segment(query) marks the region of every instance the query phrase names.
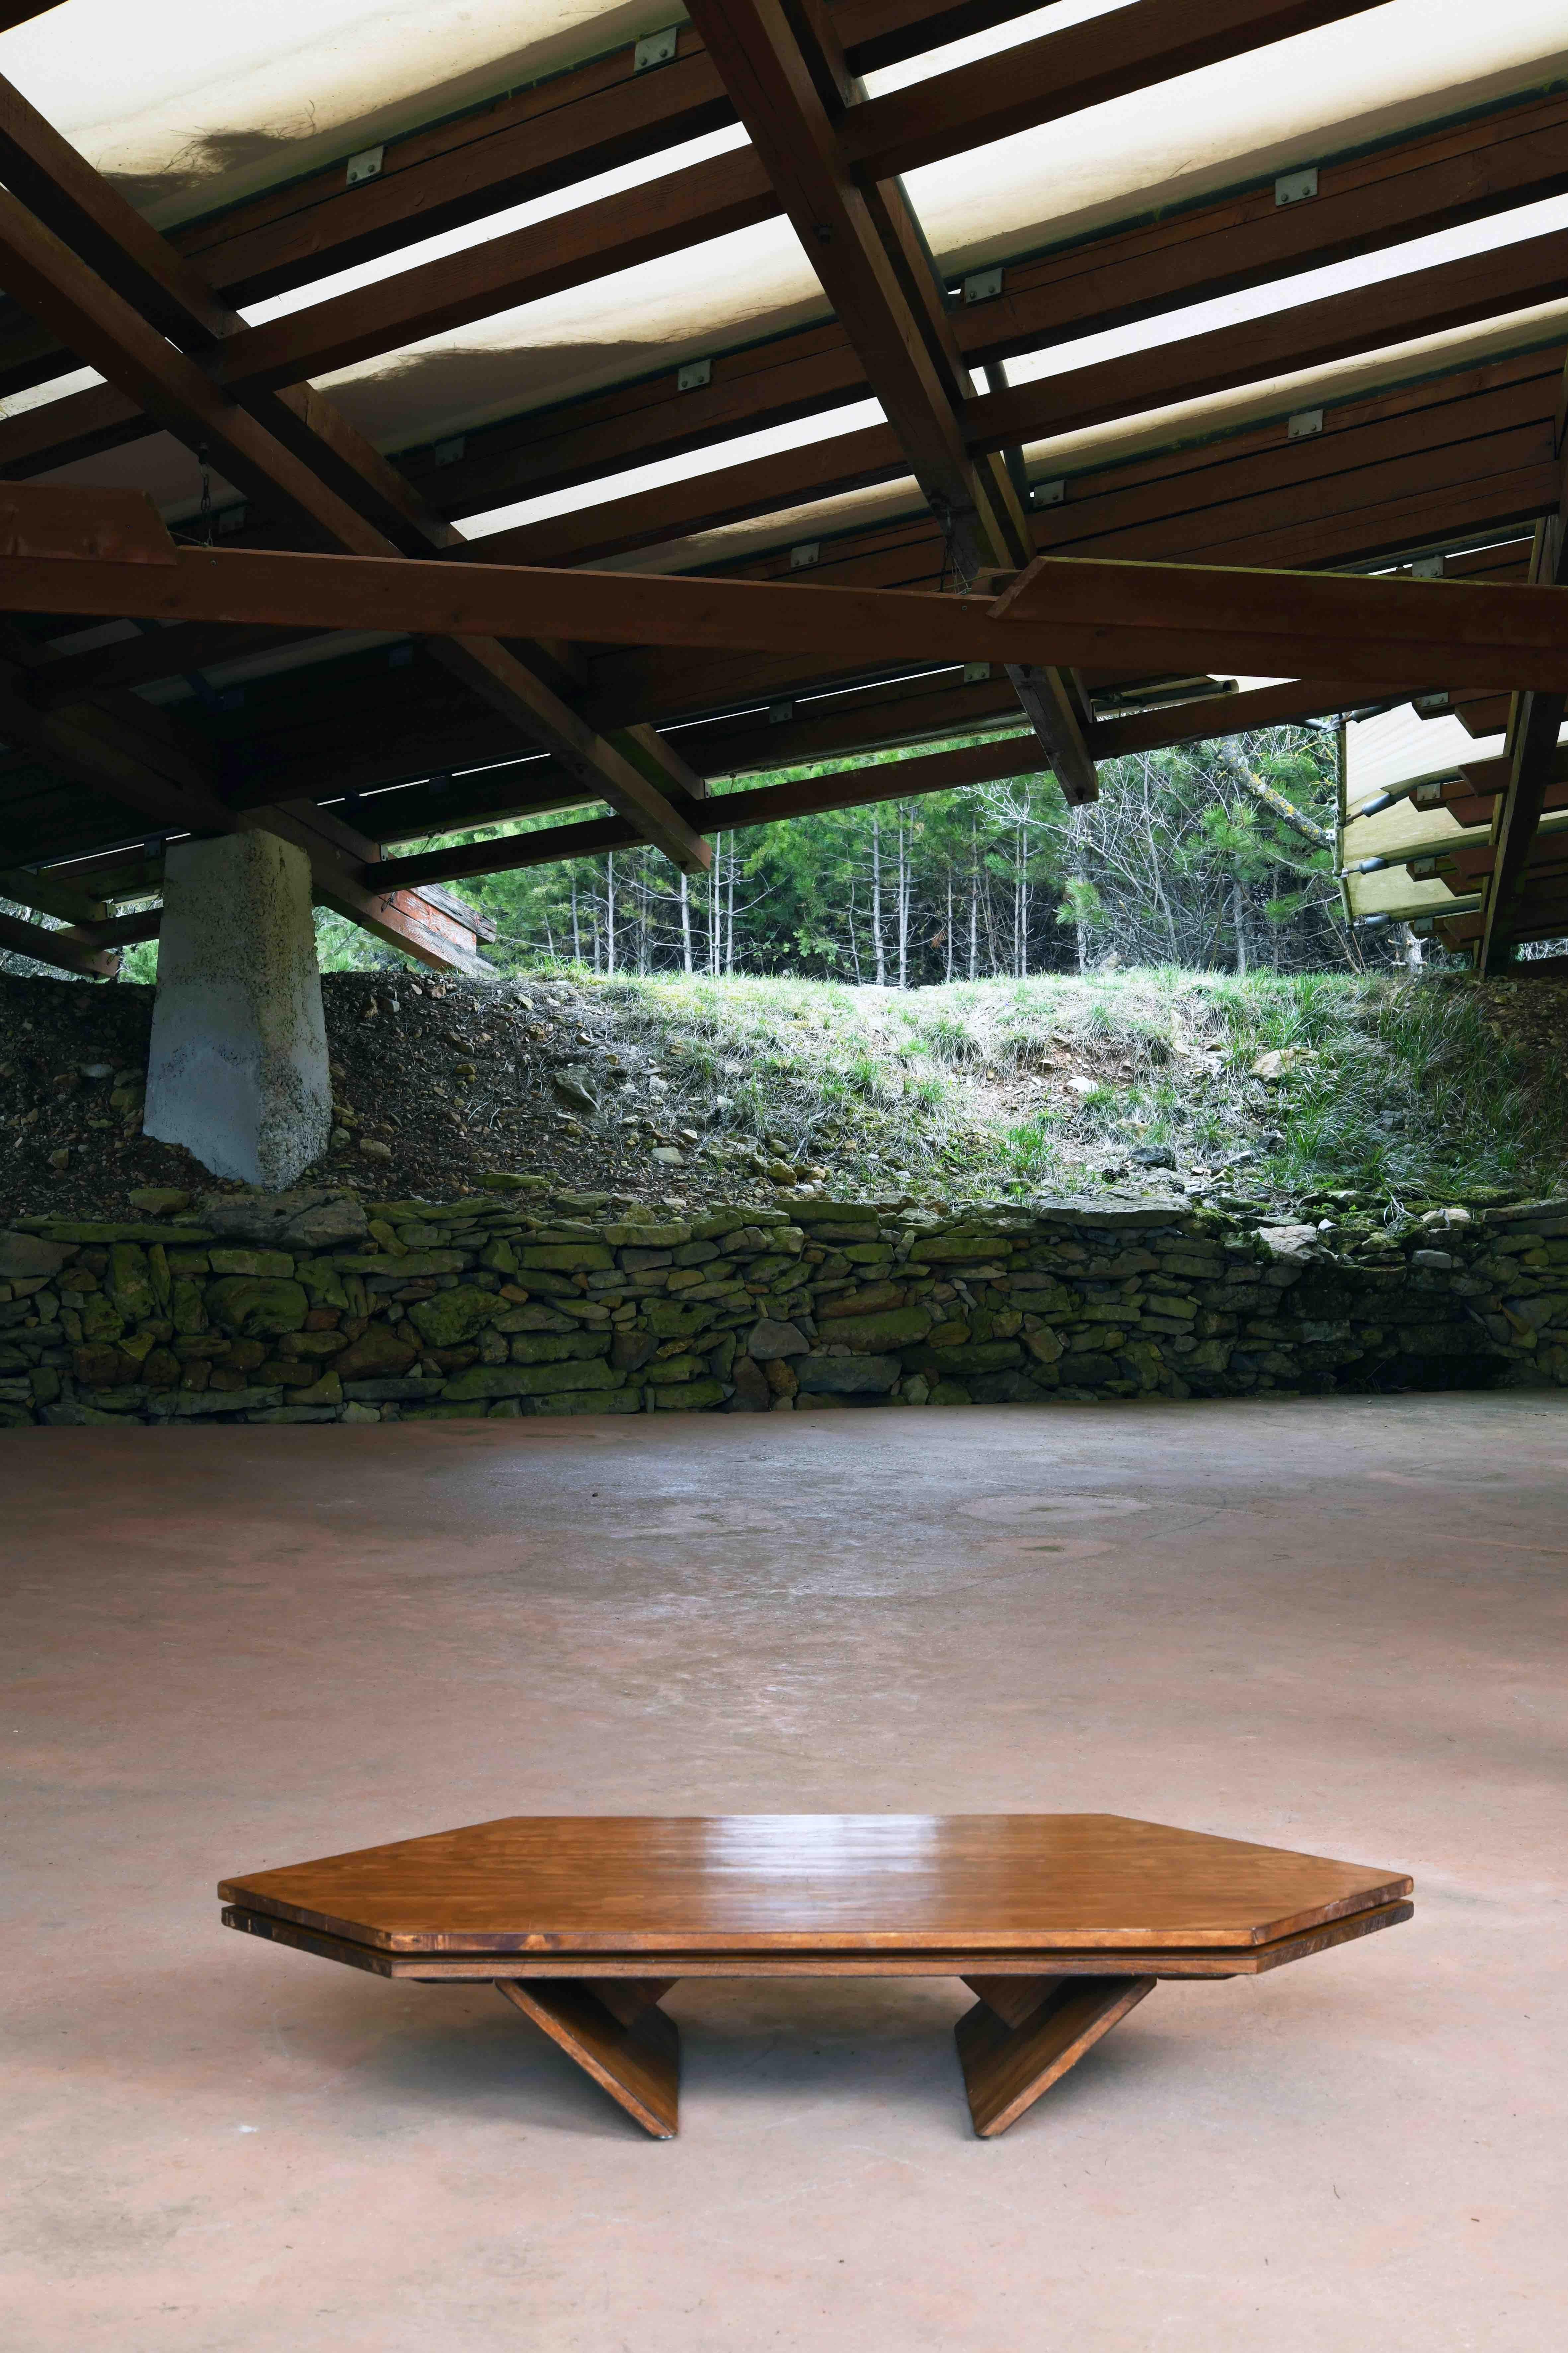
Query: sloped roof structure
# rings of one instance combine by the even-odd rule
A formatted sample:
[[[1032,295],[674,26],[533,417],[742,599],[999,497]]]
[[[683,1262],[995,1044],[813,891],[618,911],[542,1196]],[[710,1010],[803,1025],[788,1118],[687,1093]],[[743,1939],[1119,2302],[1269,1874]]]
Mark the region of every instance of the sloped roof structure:
[[[308,849],[319,897],[433,964],[458,955],[443,882],[643,839],[694,870],[715,829],[1051,767],[1070,801],[1091,798],[1101,758],[1291,718],[1397,705],[1443,719],[1427,768],[1454,784],[1436,866],[1377,904],[1427,910],[1486,966],[1568,923],[1546,810],[1568,806],[1562,407],[1568,315],[1568,23],[1555,0],[696,0],[685,16],[660,0],[64,0],[0,12],[0,892],[68,927],[5,921],[0,942],[91,972],[159,918],[116,909],[156,891],[168,839],[264,824]],[[401,844],[554,811],[531,831],[405,853]],[[710,780],[827,760],[829,773],[710,796]]]

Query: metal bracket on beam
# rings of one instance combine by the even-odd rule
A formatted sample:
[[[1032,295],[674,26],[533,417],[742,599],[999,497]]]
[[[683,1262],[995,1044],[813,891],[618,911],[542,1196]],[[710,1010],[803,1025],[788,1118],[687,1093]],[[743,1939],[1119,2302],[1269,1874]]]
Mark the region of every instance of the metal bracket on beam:
[[[674,61],[677,55],[679,26],[670,26],[643,37],[635,44],[633,54],[634,74],[640,74]]]
[[[378,145],[357,153],[346,160],[345,185],[350,188],[381,176],[384,156],[384,145]]]
[[[1275,202],[1277,207],[1283,207],[1315,198],[1319,193],[1319,169],[1315,165],[1277,177],[1275,183]]]
[[[679,369],[677,376],[677,390],[682,393],[706,387],[711,381],[712,363],[709,358],[685,364]]]

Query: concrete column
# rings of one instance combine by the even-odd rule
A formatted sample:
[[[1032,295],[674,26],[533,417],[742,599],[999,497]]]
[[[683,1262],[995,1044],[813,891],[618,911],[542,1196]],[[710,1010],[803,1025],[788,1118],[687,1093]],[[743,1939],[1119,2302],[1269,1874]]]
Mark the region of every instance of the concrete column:
[[[147,1134],[184,1146],[214,1175],[276,1190],[288,1186],[325,1149],[330,1136],[331,1099],[319,966],[316,959],[309,860],[302,849],[262,830],[173,845],[166,853],[163,910],[143,1126]]]

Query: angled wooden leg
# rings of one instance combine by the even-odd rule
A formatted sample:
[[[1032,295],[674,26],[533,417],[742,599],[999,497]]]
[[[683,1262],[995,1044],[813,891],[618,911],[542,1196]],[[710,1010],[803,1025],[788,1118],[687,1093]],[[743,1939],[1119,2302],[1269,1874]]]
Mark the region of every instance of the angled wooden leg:
[[[674,1980],[604,1979],[592,1982],[547,1978],[524,1980],[497,1979],[498,1989],[575,2061],[653,2137],[673,2138],[678,2131],[679,2044],[676,2024],[657,2004]]]
[[[1101,1978],[973,1978],[963,1980],[982,1998],[957,2023],[955,2035],[976,2136],[992,2138],[1005,2129],[1153,1989],[1157,1979],[1150,1976]]]

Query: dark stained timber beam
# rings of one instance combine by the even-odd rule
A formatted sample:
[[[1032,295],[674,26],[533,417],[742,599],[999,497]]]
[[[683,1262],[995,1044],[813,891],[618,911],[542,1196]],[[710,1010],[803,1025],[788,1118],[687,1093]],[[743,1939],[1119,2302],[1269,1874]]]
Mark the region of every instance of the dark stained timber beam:
[[[239,406],[122,291],[7,190],[0,190],[0,271],[9,293],[187,446],[207,448],[226,476],[296,526],[361,555],[396,556],[406,544],[446,546],[457,534],[423,513],[410,486],[311,389],[283,395],[272,406],[270,423]],[[185,261],[5,83],[0,80],[0,129],[8,174],[25,178],[38,203],[142,294],[151,283],[173,331],[187,339],[220,337],[243,323],[222,308]],[[480,637],[432,648],[435,658],[630,818],[640,832],[685,869],[700,869],[711,854],[679,808],[639,766],[597,735],[510,648]]]
[[[834,808],[903,799],[1039,771],[1039,746],[1031,733],[900,761],[869,765],[714,797],[702,806],[703,830],[710,835],[759,827]],[[618,819],[593,819],[389,860],[367,870],[367,879],[384,888],[507,871],[630,846],[636,839]]]
[[[1473,123],[1418,132],[1385,149],[1323,167],[1319,196],[1309,204],[1277,208],[1270,190],[1232,193],[1155,223],[1120,227],[1007,269],[1002,296],[953,312],[952,329],[968,362],[991,361],[1155,314],[1528,203],[1568,185],[1568,100],[1559,97],[1504,107]],[[753,153],[672,173],[643,188],[558,216],[546,241],[534,231],[495,239],[254,330],[241,326],[224,346],[226,379],[244,398],[291,369],[307,377],[346,357],[409,343],[440,312],[448,323],[627,266],[653,237],[694,243],[722,231],[765,182]],[[626,430],[588,428],[584,457],[563,463],[574,444],[570,407],[555,433],[528,418],[471,438],[476,454],[426,479],[426,494],[447,512],[470,512],[606,467],[627,464],[863,393],[863,369],[836,326],[813,325],[773,340],[764,368],[745,353],[717,359],[712,387],[696,395],[643,387]],[[897,440],[885,427],[818,445],[830,470],[816,478],[809,449],[773,462],[779,487],[743,468],[538,527],[529,561],[582,561],[900,471]],[[1542,241],[1531,239],[1544,270],[1541,289],[1519,271],[1519,248],[1435,274],[1431,302],[1399,305],[1393,284],[1289,312],[1306,364],[1552,297],[1561,286]],[[103,385],[0,421],[0,472],[21,478],[125,443],[151,428],[132,400]],[[1223,335],[1182,339],[1178,364],[1215,383],[1249,381],[1296,361],[1267,342],[1279,325],[1267,320]],[[1120,362],[1121,376],[1078,370],[1047,387],[1101,417],[1194,393],[1179,377],[1146,387]],[[1032,432],[1027,385],[993,412],[981,396],[965,417],[970,444]],[[626,512],[628,528],[605,547],[596,533]],[[510,463],[501,454],[510,431],[529,451]],[[708,481],[736,495],[704,510]],[[1504,273],[1492,294],[1485,272],[1494,259]],[[353,195],[376,201],[387,181]],[[1049,415],[1040,430],[1067,429]]]
[[[26,956],[60,969],[95,979],[113,979],[121,961],[117,952],[94,945],[76,930],[54,931],[0,912],[0,950]]]
[[[922,165],[1089,109],[1126,93],[1365,12],[1380,0],[1134,0],[1105,16],[1035,39],[852,108],[844,126],[844,153],[857,178],[868,185]]]
[[[554,631],[585,642],[694,647],[773,654],[816,653],[845,667],[898,660],[1037,662],[1058,645],[1075,664],[1136,677],[1194,675],[1217,666],[1253,674],[1335,676],[1391,689],[1446,678],[1455,688],[1568,690],[1568,589],[1041,556],[1001,596],[789,585],[715,577],[451,565],[436,561],[179,547],[170,541],[167,562],[103,560],[91,553],[0,556],[0,611],[113,615],[369,630],[420,637],[517,636]],[[53,492],[34,486],[8,492],[11,510],[43,517]],[[136,494],[103,492],[103,501],[137,503]]]
[[[1289,565],[1350,565],[1471,530],[1529,521],[1558,499],[1551,430],[1557,385],[1551,353],[1463,370],[1409,387],[1377,391],[1328,413],[1322,436],[1291,442],[1269,421],[1206,446],[1142,453],[1070,485],[1067,503],[1032,518],[1043,552]],[[123,688],[197,670],[310,634],[303,630],[249,634],[244,628],[187,623],[84,653],[58,656],[39,680],[40,694],[76,693],[97,682]],[[617,728],[645,711],[659,717],[734,699],[734,679],[693,697],[650,680],[639,690],[628,681],[595,699],[600,728]],[[487,562],[548,565],[574,560],[570,539],[553,522],[504,533],[477,544]],[[661,536],[644,503],[690,495],[688,483],[566,520],[605,523],[582,553],[590,559],[633,537],[624,520],[635,509],[641,540]],[[908,532],[895,518],[832,543],[801,585],[842,579],[859,548]],[[941,546],[933,543],[893,585],[936,577]],[[769,467],[815,463],[813,451],[761,462]],[[1250,543],[1233,554],[1224,543],[1239,535]],[[888,427],[873,429],[892,446]]]
[[[1039,747],[1034,734],[1016,734],[893,761],[867,764],[718,795],[703,805],[702,827],[710,835],[757,828],[836,808],[903,800],[1039,773]],[[1286,686],[1204,701],[1104,724],[1093,731],[1097,757],[1110,757],[1272,724],[1344,707],[1359,697],[1344,683],[1292,682]],[[420,884],[514,871],[630,846],[635,839],[617,819],[592,819],[469,844],[455,844],[393,860],[367,871],[367,879],[384,883]]]
[[[224,349],[221,380],[240,395],[293,384],[690,247],[776,216],[780,206],[760,162],[750,152],[725,154],[561,215],[542,231],[531,226],[237,332]]]
[[[173,244],[191,258],[205,283],[239,301],[315,277],[415,237],[649,150],[662,121],[674,141],[728,115],[724,90],[689,27],[683,29],[675,64],[657,76],[581,71],[582,98],[520,93],[517,133],[476,122],[466,142],[456,126],[423,164],[401,161],[405,142],[393,143],[375,187],[343,191],[341,170],[312,197],[309,181],[292,206],[277,195],[232,209],[209,227],[174,232]],[[338,365],[713,237],[778,211],[778,200],[750,157],[732,156],[676,171],[633,192],[560,216],[544,240],[534,230],[495,240],[359,293],[316,304],[246,335],[226,380],[278,385],[301,381]],[[1163,78],[1196,49],[1152,23],[1164,0],[1142,0],[1110,26],[1097,22],[1010,51],[1001,74],[1034,73],[1037,95],[1026,103],[1041,121],[1098,102],[1110,85],[1128,90]],[[1026,12],[1021,3],[932,10],[850,3],[831,14],[850,58],[887,59]],[[1301,9],[1230,10],[1243,24],[1198,26],[1196,41],[1215,55],[1278,37],[1276,27]],[[986,122],[1000,73],[985,61],[967,80]],[[949,73],[940,86],[953,90],[944,128],[961,147],[991,134],[982,128],[967,140],[952,116],[961,77]],[[306,217],[312,232],[286,265],[291,228]],[[524,114],[532,119],[535,153],[516,153]],[[582,113],[582,153],[574,159],[564,125]],[[279,250],[272,271],[257,274],[269,230]],[[342,218],[347,244],[341,248],[326,228],[327,216]],[[0,378],[19,381],[0,338]],[[1125,20],[1152,17],[1130,37]],[[32,185],[11,180],[29,203]],[[853,111],[873,116],[883,100]],[[60,226],[53,206],[41,216]]]
[[[915,216],[898,184],[857,186],[846,168],[842,130],[865,100],[819,0],[691,0],[694,16],[761,158],[944,535],[961,582],[984,565],[1019,561],[1033,543],[1009,474],[993,455],[977,459],[965,445],[963,419],[969,377],[949,319],[946,296]],[[1099,788],[1078,712],[1060,673],[1051,665],[1022,664],[1013,667],[1018,695],[1069,803],[1091,801]]]
[[[1520,901],[1524,896],[1532,853],[1557,763],[1558,743],[1568,702],[1563,691],[1525,691],[1515,694],[1510,711],[1507,752],[1510,774],[1493,818],[1491,873],[1477,956],[1478,968],[1483,973],[1494,971],[1501,961]],[[1567,480],[1558,514],[1544,520],[1538,529],[1531,564],[1532,581],[1563,592],[1568,573],[1568,487]]]

